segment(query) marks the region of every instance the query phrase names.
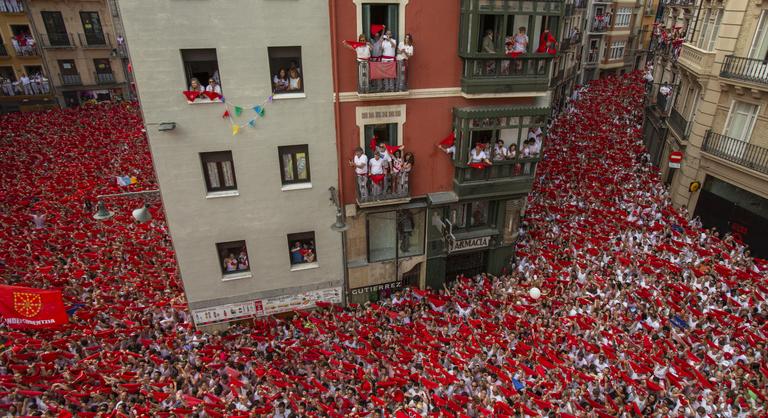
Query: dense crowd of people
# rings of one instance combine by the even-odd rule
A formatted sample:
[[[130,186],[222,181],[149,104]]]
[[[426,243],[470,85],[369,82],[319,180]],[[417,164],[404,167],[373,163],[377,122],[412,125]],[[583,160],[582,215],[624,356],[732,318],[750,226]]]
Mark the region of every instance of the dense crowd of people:
[[[151,165],[137,110],[133,105],[102,105],[76,110],[2,116],[2,194],[0,266],[6,283],[63,288],[73,316],[64,329],[32,333],[1,329],[0,407],[7,416],[182,417],[476,417],[549,416],[628,417],[632,416],[753,417],[766,415],[768,363],[766,357],[766,262],[751,258],[748,250],[730,236],[706,231],[673,206],[653,167],[649,165],[641,139],[643,88],[640,75],[597,80],[581,90],[550,129],[526,212],[513,270],[502,276],[460,277],[439,291],[405,288],[380,303],[345,308],[322,304],[314,312],[298,312],[290,319],[260,318],[213,335],[196,331],[189,321],[161,211],[147,224],[134,224],[126,213],[141,202],[110,202],[118,216],[102,224],[91,219],[94,196],[120,187],[153,188]],[[136,176],[134,186],[114,185],[114,175]]]

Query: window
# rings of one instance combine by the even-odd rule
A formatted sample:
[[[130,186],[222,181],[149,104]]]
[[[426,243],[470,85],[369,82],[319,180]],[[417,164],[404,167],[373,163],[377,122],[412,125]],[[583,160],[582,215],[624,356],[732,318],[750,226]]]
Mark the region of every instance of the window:
[[[295,146],[286,146],[278,147],[282,183],[285,185],[289,184],[304,183],[310,182],[310,170],[308,152],[308,145],[297,145]]]
[[[74,60],[58,60],[59,67],[61,75],[61,80],[63,85],[75,85],[80,84],[80,76],[76,66]]]
[[[197,81],[199,85],[210,91],[222,94],[221,80],[219,72],[217,57],[215,49],[185,49],[181,51],[186,80],[186,85],[185,90],[195,90],[192,86],[193,79]]]
[[[626,27],[630,25],[630,21],[632,16],[632,8],[624,7],[618,9],[615,22],[615,27]]]
[[[615,41],[611,43],[610,52],[610,59],[615,60],[620,59],[624,56],[626,41]]]
[[[301,53],[301,47],[269,47],[268,52],[270,71],[270,79],[273,91],[277,95],[304,92],[304,79],[302,70]]]
[[[32,37],[30,29],[28,25],[10,25],[11,33],[12,36],[10,41],[15,51],[17,56],[27,56],[36,55],[36,40]]]
[[[61,12],[56,11],[52,12],[42,10],[41,15],[48,37],[48,43],[52,46],[70,46],[71,44]]]
[[[231,151],[222,151],[220,152],[209,152],[200,154],[205,178],[206,187],[208,192],[215,192],[233,190],[237,189],[233,160]]]
[[[1,67],[0,68],[0,78],[4,79],[9,80],[14,83],[17,80],[16,77],[13,67],[7,66],[3,66]],[[3,91],[2,93],[8,93],[4,91]]]
[[[249,259],[245,241],[231,241],[229,242],[217,243],[216,246],[221,269],[224,276],[250,271]]]
[[[736,100],[734,100],[729,113],[725,131],[726,136],[745,142],[749,142],[751,135],[759,110],[759,106],[757,105]]]
[[[718,36],[720,24],[722,19],[722,9],[707,9],[703,14],[702,27],[697,47],[709,51],[713,50]]]
[[[302,264],[317,263],[317,259],[315,239],[315,232],[304,232],[300,233],[288,234],[287,238],[290,262],[291,266],[297,266]]]
[[[473,201],[475,202],[456,204],[451,206],[450,213],[450,220],[453,224],[455,228],[463,229],[464,228],[472,228],[485,226],[488,224],[489,216],[489,205],[488,201]]]
[[[373,38],[374,34],[370,32],[373,25],[385,25],[387,30],[391,31],[395,38],[400,42],[399,23],[399,4],[390,4],[362,3],[362,20],[363,32],[368,38]]]
[[[367,216],[368,262],[377,262],[415,256],[423,254],[425,221],[425,210],[401,210],[385,212],[372,213]]]
[[[86,42],[88,46],[97,45],[106,45],[106,40],[103,31],[98,12],[81,11],[80,14]]]
[[[383,143],[391,146],[395,146],[399,145],[398,136],[398,123],[383,123],[379,124],[365,125],[364,131],[365,141],[363,148],[366,155],[370,160],[373,156],[373,150],[371,146],[374,142],[377,146]]]
[[[494,54],[505,52],[505,47],[514,44],[515,37],[519,32],[520,28],[525,28],[528,39],[527,53],[535,52],[538,47],[540,37],[544,30],[550,30],[553,36],[558,36],[559,16],[541,16],[525,14],[479,14],[480,23],[476,37],[475,52]]]
[[[764,61],[768,60],[768,10],[763,10],[761,14],[756,32],[752,42],[749,54],[749,58],[762,60]]]

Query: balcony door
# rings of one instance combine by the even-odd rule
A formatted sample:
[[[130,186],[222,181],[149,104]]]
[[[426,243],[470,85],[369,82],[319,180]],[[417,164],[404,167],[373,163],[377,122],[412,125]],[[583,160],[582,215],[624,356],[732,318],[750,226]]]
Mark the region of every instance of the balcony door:
[[[100,84],[106,83],[110,83],[114,82],[114,76],[112,72],[110,61],[109,59],[94,59],[94,66],[96,70],[96,74],[97,80]]]
[[[81,11],[80,15],[83,27],[86,42],[89,46],[96,45],[104,45],[106,42],[103,30],[98,12]]]
[[[751,46],[748,57],[754,61],[749,61],[746,69],[747,75],[759,79],[764,79],[768,73],[768,11],[763,10],[760,16],[758,24]]]
[[[373,157],[373,151],[370,145],[372,144],[372,140],[376,142],[376,144],[385,143],[391,146],[401,145],[398,139],[398,123],[382,123],[378,124],[365,125],[365,145],[364,147],[365,153],[369,159]]]
[[[739,145],[732,148],[731,153],[733,157],[740,158],[743,156],[749,142],[756,120],[759,110],[759,106],[750,103],[734,100],[731,107],[727,120],[724,135],[739,141]]]
[[[371,25],[386,25],[386,30],[392,31],[392,35],[399,42],[401,41],[399,33],[399,4],[387,4],[365,3],[362,6],[362,16],[363,32],[367,37],[372,38],[374,34],[370,33]]]
[[[41,14],[48,38],[48,41],[51,46],[70,46],[70,41],[67,32],[62,13],[57,11],[42,11]]]

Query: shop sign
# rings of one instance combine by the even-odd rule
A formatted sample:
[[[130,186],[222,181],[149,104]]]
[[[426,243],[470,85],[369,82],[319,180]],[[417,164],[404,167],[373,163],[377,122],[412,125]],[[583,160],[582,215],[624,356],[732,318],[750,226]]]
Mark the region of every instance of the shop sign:
[[[358,295],[370,293],[375,292],[382,290],[393,289],[400,289],[403,285],[403,280],[396,281],[363,287],[352,289],[350,291],[351,295]]]
[[[315,302],[319,301],[337,304],[342,303],[342,289],[338,287],[305,292],[291,295],[287,295],[264,299],[260,302],[263,304],[264,315],[270,315],[298,310],[310,309],[316,307]]]
[[[222,322],[226,322],[263,315],[263,307],[261,301],[255,300],[250,301],[211,307],[193,310],[192,313],[195,324],[200,325]]]
[[[680,164],[682,161],[683,157],[683,153],[679,151],[675,151],[670,153],[669,158],[669,165],[668,163],[669,168],[680,168]]]
[[[490,240],[490,236],[481,237],[468,239],[449,241],[448,252],[450,253],[488,247]]]

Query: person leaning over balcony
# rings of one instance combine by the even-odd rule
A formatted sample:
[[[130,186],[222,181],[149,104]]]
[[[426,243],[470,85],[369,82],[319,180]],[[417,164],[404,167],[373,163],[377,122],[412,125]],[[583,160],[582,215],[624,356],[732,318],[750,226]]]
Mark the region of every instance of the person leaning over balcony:
[[[396,193],[400,182],[400,177],[402,174],[402,168],[403,164],[402,151],[398,148],[394,153],[391,158],[390,166],[391,176],[391,181],[392,185],[391,187],[392,193]]]
[[[408,60],[413,56],[414,50],[412,35],[408,32],[398,46],[397,57],[398,64],[402,67],[402,75],[399,80],[398,90],[403,91],[407,90],[407,74]]]
[[[201,92],[205,91],[205,89],[200,83],[198,79],[193,77],[190,82],[189,92],[190,91],[197,92]]]
[[[398,193],[405,195],[409,192],[409,177],[415,163],[415,158],[413,152],[407,152],[405,155],[401,171],[399,178]]]
[[[209,79],[209,83],[207,87],[206,85],[205,91],[208,92],[213,92],[218,93],[220,96],[222,93],[221,87],[217,84],[216,80],[213,77]]]
[[[288,91],[298,91],[302,90],[302,81],[298,71],[296,68],[291,68],[289,71],[289,80]]]
[[[349,161],[349,165],[355,167],[356,180],[357,182],[358,193],[361,199],[366,199],[368,195],[367,187],[368,177],[367,178],[368,170],[368,159],[361,147],[356,147],[353,159]]]
[[[372,192],[373,196],[376,197],[380,196],[385,188],[386,168],[388,162],[381,158],[381,153],[375,152],[372,159],[369,162],[370,169],[369,172],[369,177],[371,178]]]
[[[20,81],[25,95],[32,95],[33,93],[30,79],[27,75],[26,73],[22,73],[22,74],[19,81]]]
[[[284,68],[280,68],[277,74],[273,78],[273,93],[282,93],[288,90],[289,84],[289,80],[287,72]]]
[[[382,38],[382,54],[381,58],[382,62],[390,62],[395,61],[397,53],[397,41],[392,36],[391,30],[390,32],[388,29]],[[383,79],[384,83],[384,87],[385,91],[395,91],[396,85],[396,79],[394,78]]]

